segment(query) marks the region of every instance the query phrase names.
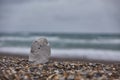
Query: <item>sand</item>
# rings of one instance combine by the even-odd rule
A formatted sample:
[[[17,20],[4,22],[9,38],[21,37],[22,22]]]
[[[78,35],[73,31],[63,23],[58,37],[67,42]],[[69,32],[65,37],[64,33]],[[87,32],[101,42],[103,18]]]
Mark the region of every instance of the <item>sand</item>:
[[[120,65],[118,64],[105,64],[95,63],[91,63],[76,61],[57,61],[51,60],[48,62],[44,64],[40,64],[34,65],[33,64],[29,62],[27,57],[25,58],[18,56],[20,57],[14,56],[0,56],[0,80],[120,80]]]

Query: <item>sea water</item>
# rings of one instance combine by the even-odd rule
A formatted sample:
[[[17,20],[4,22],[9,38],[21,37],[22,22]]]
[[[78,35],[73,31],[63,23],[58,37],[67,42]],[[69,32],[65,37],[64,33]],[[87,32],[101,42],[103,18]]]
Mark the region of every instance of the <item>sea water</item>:
[[[16,54],[21,53],[25,54],[29,54],[30,52],[31,45],[33,41],[42,37],[47,38],[50,44],[51,48],[51,53],[57,54],[58,53],[65,54],[63,53],[72,54],[89,54],[87,53],[94,54],[99,54],[97,53],[105,54],[105,56],[109,54],[120,54],[120,34],[96,34],[74,33],[42,33],[38,32],[34,33],[31,32],[27,33],[22,33],[18,32],[20,33],[0,33],[0,52],[10,52]]]

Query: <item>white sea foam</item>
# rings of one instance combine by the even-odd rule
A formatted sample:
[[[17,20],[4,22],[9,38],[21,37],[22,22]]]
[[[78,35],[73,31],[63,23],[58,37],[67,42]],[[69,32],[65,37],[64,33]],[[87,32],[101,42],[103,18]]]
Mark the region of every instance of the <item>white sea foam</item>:
[[[29,54],[30,50],[30,48],[20,47],[0,47],[0,52],[7,52],[11,54],[13,53],[14,54]]]
[[[61,53],[65,54],[63,53],[72,54],[80,54],[81,53],[86,54],[90,53],[94,54],[103,53],[107,54],[111,53],[120,54],[120,50],[110,50],[96,49],[51,49],[51,52],[55,54],[59,54]],[[30,48],[26,47],[0,47],[0,51],[14,52],[17,52],[15,53],[19,52],[23,53],[21,52],[28,53],[30,52]]]
[[[106,60],[110,61],[108,60],[113,61],[119,61],[120,63],[120,51],[107,50],[93,49],[65,49],[67,50],[63,49],[64,50],[57,49],[53,49],[52,52],[52,56],[59,56],[71,58],[74,57],[79,58],[79,56],[84,57],[88,59],[101,60],[105,61],[103,60],[107,61]]]
[[[83,57],[90,59],[101,60],[119,61],[120,63],[120,50],[117,51],[109,50],[93,49],[52,49],[51,52],[52,53],[51,56],[57,56],[55,57],[59,56],[73,58],[71,57],[76,57],[76,58],[80,56]],[[23,48],[19,47],[2,47],[1,49],[0,47],[0,52],[9,52],[15,54],[19,54],[17,53],[23,54],[27,54],[27,56],[30,52],[30,48],[25,48],[21,47]]]

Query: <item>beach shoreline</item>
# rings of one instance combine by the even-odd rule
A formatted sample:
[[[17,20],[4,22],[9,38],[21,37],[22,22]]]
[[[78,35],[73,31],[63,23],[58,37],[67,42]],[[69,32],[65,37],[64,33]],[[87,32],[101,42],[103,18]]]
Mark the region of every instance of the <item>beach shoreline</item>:
[[[0,60],[1,70],[0,79],[4,80],[9,79],[15,79],[19,80],[22,79],[31,80],[35,79],[40,80],[58,80],[62,79],[63,80],[67,80],[71,79],[78,80],[82,79],[83,80],[92,80],[96,79],[107,80],[115,80],[113,79],[119,80],[120,78],[120,66],[116,64],[105,64],[95,63],[80,61],[59,61],[51,60],[48,62],[44,64],[39,64],[35,65],[30,63],[29,64],[28,57],[16,56],[9,55],[5,56],[6,55],[0,55]]]
[[[120,63],[119,59],[118,61],[109,60],[95,59],[91,59],[93,58],[89,59],[87,57],[83,56],[82,56],[79,58],[66,57],[68,56],[64,57],[66,58],[62,57],[57,56],[56,58],[56,54],[51,54],[51,55],[49,59],[49,60],[60,61],[74,61],[87,62],[97,63],[108,64],[120,64]],[[31,53],[16,52],[0,51],[0,56],[6,56],[10,57],[8,56],[15,57],[20,57],[28,59],[29,58],[29,54]],[[59,54],[60,54],[60,53],[59,52]],[[96,53],[96,55],[97,55],[97,54]],[[54,55],[55,55],[55,56],[54,57]]]
[[[20,52],[12,53],[14,52],[9,52],[5,51],[7,52],[3,51],[0,51],[0,56],[4,56],[13,57],[20,57],[25,58],[29,58],[28,54],[24,53],[18,53]]]

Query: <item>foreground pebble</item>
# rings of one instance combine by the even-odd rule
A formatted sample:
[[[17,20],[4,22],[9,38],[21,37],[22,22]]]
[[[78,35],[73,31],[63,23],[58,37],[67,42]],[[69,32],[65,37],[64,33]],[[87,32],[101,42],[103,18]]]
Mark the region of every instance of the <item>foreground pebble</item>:
[[[12,57],[0,56],[0,80],[120,80],[120,65],[117,65],[113,64],[109,65],[94,63],[88,63],[76,61],[71,62],[67,61],[60,62],[58,61],[49,61],[48,63],[44,64],[36,64],[38,65],[30,64],[28,60],[28,59],[21,58],[17,57]]]

